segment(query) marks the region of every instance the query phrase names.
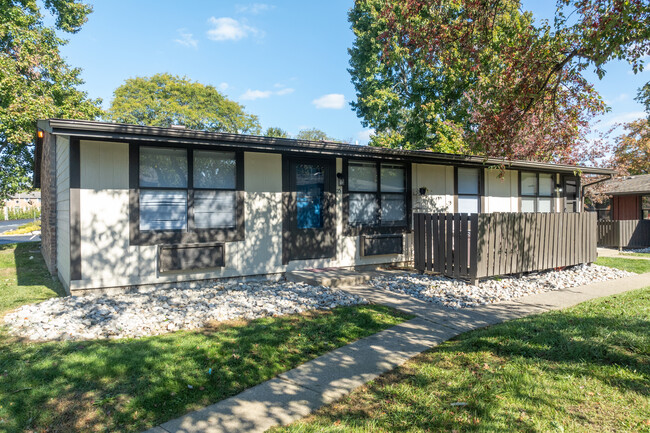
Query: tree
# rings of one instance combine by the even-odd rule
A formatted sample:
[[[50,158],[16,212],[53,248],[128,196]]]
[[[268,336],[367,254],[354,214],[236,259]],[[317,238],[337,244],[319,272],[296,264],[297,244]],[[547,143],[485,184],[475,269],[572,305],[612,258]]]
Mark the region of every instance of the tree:
[[[641,174],[650,174],[650,124],[648,119],[640,119],[623,125],[626,132],[616,138],[613,154],[613,165],[622,171],[632,175]]]
[[[282,129],[278,127],[270,127],[268,128],[267,128],[263,135],[266,137],[286,138],[290,137],[289,133]]]
[[[311,128],[309,129],[303,129],[299,131],[295,138],[301,140],[322,141],[320,140],[327,141],[338,141],[334,138],[330,137],[323,131],[316,128]]]
[[[36,119],[55,117],[60,118],[93,119],[101,114],[100,101],[88,99],[87,94],[76,89],[83,82],[80,77],[80,69],[70,67],[61,57],[59,49],[68,42],[56,35],[57,30],[72,34],[78,32],[92,10],[90,6],[75,0],[46,0],[39,2],[32,0],[0,0],[0,169],[2,173],[0,180],[0,198],[5,198],[23,189],[31,188],[31,175],[33,164],[33,145]],[[48,28],[44,23],[41,5],[54,16],[54,24]]]
[[[260,134],[261,128],[257,116],[245,113],[243,106],[227,98],[214,87],[191,81],[187,78],[163,73],[147,77],[138,77],[129,79],[114,91],[114,98],[108,111],[108,118],[116,122],[152,126],[168,127],[172,125],[183,125],[190,129],[219,132]]]
[[[353,106],[366,125],[377,129],[379,144],[443,150],[454,149],[510,158],[571,161],[577,158],[575,148],[585,144],[591,118],[606,109],[602,100],[582,74],[587,67],[594,67],[601,78],[605,73],[603,65],[611,59],[626,59],[637,72],[642,65],[642,59],[650,50],[650,4],[640,0],[559,0],[557,14],[552,25],[545,21],[536,26],[530,13],[521,13],[519,0],[358,0],[349,16],[357,38],[351,51],[350,71],[359,98]]]

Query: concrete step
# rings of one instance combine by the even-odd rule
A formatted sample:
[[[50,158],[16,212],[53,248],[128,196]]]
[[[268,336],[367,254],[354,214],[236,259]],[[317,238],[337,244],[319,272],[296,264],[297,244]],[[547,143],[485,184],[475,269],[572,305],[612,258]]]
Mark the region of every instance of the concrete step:
[[[370,274],[348,269],[321,268],[323,269],[309,269],[287,272],[286,277],[288,281],[305,283],[310,285],[319,286],[334,287],[353,286],[362,284],[366,282],[370,279]]]

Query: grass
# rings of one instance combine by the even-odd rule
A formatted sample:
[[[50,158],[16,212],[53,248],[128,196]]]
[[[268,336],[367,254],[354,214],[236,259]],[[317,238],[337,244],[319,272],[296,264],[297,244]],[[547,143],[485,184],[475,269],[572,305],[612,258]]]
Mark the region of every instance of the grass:
[[[650,258],[650,253],[621,253],[621,255],[626,256],[630,256],[641,257]]]
[[[650,272],[650,260],[646,261],[647,260],[630,259],[611,257],[599,257],[595,263],[599,265],[606,266],[623,270],[640,274]]]
[[[0,245],[0,316],[6,311],[24,304],[46,300],[52,297],[63,296],[65,292],[57,279],[51,276],[47,270],[40,251],[38,241],[25,243]]]
[[[284,428],[276,428],[273,432],[386,432],[390,431],[459,432],[650,432],[650,297],[650,287],[642,290],[591,301],[563,311],[547,313],[467,333],[417,357],[311,417]]]
[[[41,230],[41,224],[40,220],[33,222],[29,222],[18,227],[17,229],[1,233],[3,235],[19,235],[32,233],[32,232]]]
[[[40,431],[55,432],[100,431],[136,432],[143,430],[238,393],[331,350],[400,323],[409,317],[386,307],[369,305],[343,308],[306,314],[219,324],[199,331],[185,331],[142,339],[31,343],[12,338],[0,327],[0,432]],[[60,286],[51,279],[34,244],[2,246],[0,253],[0,270],[3,276],[3,288],[0,294],[0,313],[24,303],[38,301],[62,294]]]

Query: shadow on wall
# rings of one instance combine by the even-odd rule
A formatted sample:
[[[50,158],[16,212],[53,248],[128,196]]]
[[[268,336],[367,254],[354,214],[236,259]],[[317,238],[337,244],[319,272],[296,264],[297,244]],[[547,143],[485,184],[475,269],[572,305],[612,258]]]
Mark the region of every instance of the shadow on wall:
[[[130,246],[129,235],[129,205],[128,190],[90,190],[86,189],[81,192],[80,202],[81,212],[81,245],[82,279],[104,279],[109,280],[122,277],[138,277],[149,278],[158,274],[157,245]],[[281,265],[282,251],[282,193],[257,193],[247,192],[245,198],[245,240],[225,243],[225,267],[182,272],[166,273],[160,276],[195,275],[199,278],[214,278],[236,276],[243,274],[251,275],[278,272]]]

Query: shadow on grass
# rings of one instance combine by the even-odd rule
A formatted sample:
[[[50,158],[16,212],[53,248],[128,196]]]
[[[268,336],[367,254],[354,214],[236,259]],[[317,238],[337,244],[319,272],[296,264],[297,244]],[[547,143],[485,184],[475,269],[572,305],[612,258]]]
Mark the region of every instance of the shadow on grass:
[[[514,321],[467,333],[415,358],[405,365],[379,378],[360,391],[336,405],[324,409],[311,421],[278,431],[403,431],[541,431],[553,423],[556,416],[566,417],[558,421],[558,428],[575,423],[587,427],[586,432],[602,423],[602,431],[617,430],[628,420],[622,410],[639,411],[630,423],[647,421],[647,402],[650,395],[650,321],[646,313],[650,304],[650,290],[636,295],[645,300],[644,309],[634,315],[624,310],[638,307],[605,299],[596,301],[599,309],[553,312]],[[581,390],[580,383],[587,383],[615,396],[609,401],[595,403],[586,394],[590,389]],[[619,304],[617,309],[606,311],[610,304]],[[462,406],[451,406],[456,402],[468,403]],[[635,431],[634,423],[627,431]]]
[[[0,371],[7,371],[0,382],[0,417],[5,419],[4,427],[11,431],[47,427],[49,432],[96,431],[139,431],[235,394],[330,350],[393,325],[402,321],[384,306],[341,307],[333,311],[286,317],[260,319],[247,323],[221,325],[201,332],[183,332],[136,340],[43,343],[33,344],[17,341],[0,343]]]

